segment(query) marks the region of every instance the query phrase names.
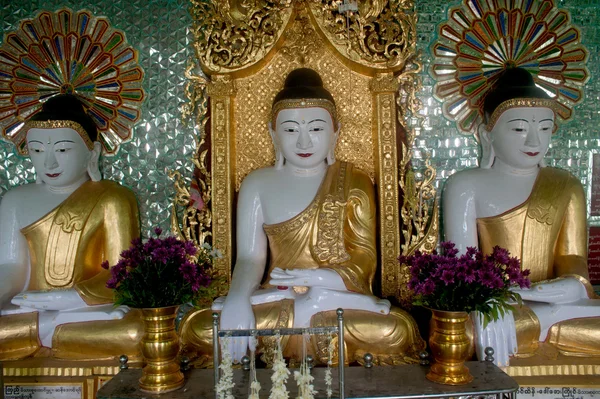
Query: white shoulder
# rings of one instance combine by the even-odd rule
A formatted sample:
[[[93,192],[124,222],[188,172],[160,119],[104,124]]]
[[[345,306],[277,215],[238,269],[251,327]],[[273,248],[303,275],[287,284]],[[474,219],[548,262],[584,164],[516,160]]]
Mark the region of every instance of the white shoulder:
[[[457,172],[449,177],[444,184],[443,196],[453,196],[457,194],[473,191],[484,176],[486,171],[479,168],[474,168]]]
[[[244,191],[245,192],[253,191],[260,192],[265,182],[273,181],[271,180],[277,176],[278,176],[279,171],[272,167],[266,167],[264,168],[256,169],[248,174],[243,180],[240,188],[240,192]]]
[[[41,190],[41,185],[33,183],[29,183],[31,184],[26,184],[15,187],[9,190],[2,196],[1,200],[2,204],[9,205],[13,205],[17,206],[23,203],[23,200],[39,194]]]

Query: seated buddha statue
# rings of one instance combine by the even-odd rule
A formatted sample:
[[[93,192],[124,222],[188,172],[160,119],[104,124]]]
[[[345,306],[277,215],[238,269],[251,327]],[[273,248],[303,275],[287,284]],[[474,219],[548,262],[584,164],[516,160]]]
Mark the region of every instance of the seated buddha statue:
[[[186,315],[179,326],[184,350],[188,355],[209,357],[212,353],[212,312],[219,311],[221,329],[268,329],[333,326],[337,323],[336,308],[344,308],[346,350],[349,362],[361,362],[364,354],[371,353],[376,363],[393,364],[411,362],[425,346],[410,315],[373,295],[372,286],[377,264],[376,239],[376,208],[374,188],[369,177],[350,163],[335,161],[334,150],[340,127],[333,98],[325,88],[319,75],[311,69],[296,69],[289,74],[282,89],[274,98],[269,129],[276,151],[275,166],[255,170],[246,177],[241,185],[237,206],[237,256],[228,295],[215,301],[211,309],[196,310]],[[319,362],[327,362],[327,337],[314,335],[306,349]],[[300,339],[284,337],[282,343],[284,357],[298,360],[303,352]],[[233,338],[229,348],[235,363],[240,360],[253,342],[247,338]],[[257,351],[268,364],[274,340],[259,338]]]
[[[443,194],[444,238],[455,243],[463,253],[467,247],[478,247],[485,253],[491,253],[495,245],[505,248],[520,259],[522,270],[530,270],[531,289],[515,289],[524,301],[524,307],[515,306],[515,311],[484,327],[479,317],[474,317],[477,353],[482,357],[483,348],[490,346],[494,348],[496,361],[503,366],[509,365],[509,356],[525,357],[534,355],[542,343],[545,348],[564,355],[585,356],[600,356],[600,317],[600,302],[596,297],[588,280],[587,251],[586,203],[584,191],[579,180],[566,171],[544,165],[543,158],[549,147],[555,124],[556,102],[534,83],[531,75],[525,69],[507,69],[484,100],[485,124],[479,127],[479,136],[482,148],[480,167],[459,172],[448,178]]]
[[[5,193],[0,205],[0,360],[22,359],[31,355],[39,356],[50,355],[65,359],[107,359],[124,354],[140,356],[137,345],[144,327],[137,312],[113,307],[113,292],[105,286],[110,273],[100,267],[103,260],[116,264],[122,251],[130,246],[131,240],[139,236],[139,216],[136,198],[131,191],[110,180],[102,180],[98,166],[101,146],[97,139],[97,127],[76,96],[64,94],[48,99],[41,110],[24,125],[25,134],[14,142],[19,150],[30,155],[36,174],[36,182],[16,187]]]

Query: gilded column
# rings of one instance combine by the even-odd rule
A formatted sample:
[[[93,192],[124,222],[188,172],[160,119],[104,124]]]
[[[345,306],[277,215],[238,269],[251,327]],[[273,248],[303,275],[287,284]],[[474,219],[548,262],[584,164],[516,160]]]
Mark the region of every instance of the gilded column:
[[[235,144],[233,127],[233,99],[235,95],[235,88],[233,80],[228,75],[213,75],[211,81],[207,87],[210,104],[210,121],[212,148],[211,161],[212,187],[212,221],[213,247],[217,248],[223,252],[223,258],[215,260],[214,266],[220,275],[226,276],[228,285],[231,278],[232,246],[233,223],[232,216],[234,185],[235,157],[233,157]]]
[[[375,148],[377,149],[375,171],[378,183],[378,212],[380,231],[380,252],[382,276],[381,281],[382,296],[387,297],[391,296],[395,297],[398,293],[398,286],[399,264],[397,258],[400,253],[399,215],[398,208],[398,187],[396,133],[396,103],[395,98],[398,88],[398,84],[392,73],[377,73],[370,83],[370,89],[373,95],[373,100]]]

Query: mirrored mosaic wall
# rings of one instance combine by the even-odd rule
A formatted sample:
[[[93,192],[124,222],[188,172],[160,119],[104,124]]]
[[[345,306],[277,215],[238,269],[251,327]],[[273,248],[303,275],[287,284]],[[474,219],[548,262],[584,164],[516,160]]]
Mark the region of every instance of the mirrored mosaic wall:
[[[145,72],[144,88],[147,98],[142,110],[142,118],[135,128],[133,141],[123,145],[117,157],[103,159],[103,170],[105,178],[113,179],[131,188],[137,195],[142,213],[143,233],[148,234],[152,227],[159,225],[168,230],[173,187],[167,170],[178,170],[190,177],[192,165],[190,161],[194,148],[193,130],[182,125],[179,108],[185,102],[184,87],[186,82],[184,71],[191,52],[191,35],[188,29],[191,23],[186,0],[73,0],[69,1],[49,0],[0,0],[0,22],[3,33],[16,29],[21,19],[34,17],[41,8],[53,11],[65,6],[75,10],[86,8],[96,15],[107,15],[112,24],[126,33],[128,42],[139,51],[139,61]],[[572,20],[581,30],[583,41],[590,53],[589,66],[591,78],[586,88],[586,100],[576,108],[575,120],[561,127],[556,134],[547,158],[547,164],[567,169],[580,178],[589,190],[591,175],[591,154],[600,152],[600,72],[600,3],[596,0],[568,0],[557,3],[571,12]],[[420,96],[424,104],[422,125],[417,127],[417,140],[415,144],[415,167],[421,166],[426,151],[430,156],[436,169],[439,189],[447,177],[456,171],[477,165],[478,150],[476,141],[471,137],[461,136],[455,126],[442,116],[440,104],[431,96],[433,82],[427,71],[429,67],[429,47],[436,34],[438,24],[445,19],[449,2],[442,0],[416,1],[419,15],[418,44],[423,54],[424,68],[422,75],[424,88]],[[34,174],[30,161],[17,156],[10,145],[0,141],[0,194],[14,186],[34,181]]]

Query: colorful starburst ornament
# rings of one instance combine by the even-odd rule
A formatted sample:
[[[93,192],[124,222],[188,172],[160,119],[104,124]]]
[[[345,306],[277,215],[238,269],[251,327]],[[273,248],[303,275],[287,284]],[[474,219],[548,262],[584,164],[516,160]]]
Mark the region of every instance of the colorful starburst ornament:
[[[434,57],[430,72],[436,80],[434,95],[442,102],[444,115],[451,120],[455,120],[460,131],[472,135],[483,119],[483,101],[487,92],[506,68],[519,67],[528,70],[532,75],[536,84],[556,100],[558,107],[557,120],[567,121],[572,117],[573,106],[583,99],[583,87],[589,78],[589,72],[585,65],[589,54],[582,44],[579,30],[571,25],[569,12],[556,8],[553,0],[462,0],[460,6],[450,8],[447,21],[438,26],[438,37],[431,47]]]
[[[143,71],[138,64],[136,51],[127,43],[123,32],[112,27],[106,17],[94,17],[89,11],[74,12],[68,9],[62,9],[54,13],[46,11],[40,12],[35,18],[23,20],[19,29],[6,35],[0,51],[0,123],[3,139],[17,143],[26,132],[22,129],[26,120],[41,109],[42,103],[52,96],[63,93],[75,94],[82,102],[87,111],[97,124],[99,132],[99,138],[106,154],[115,154],[120,144],[131,139],[133,126],[140,116],[140,108],[145,95],[142,87]]]

